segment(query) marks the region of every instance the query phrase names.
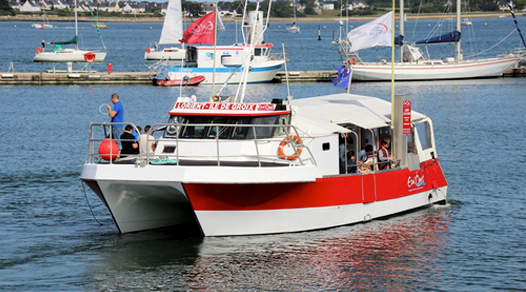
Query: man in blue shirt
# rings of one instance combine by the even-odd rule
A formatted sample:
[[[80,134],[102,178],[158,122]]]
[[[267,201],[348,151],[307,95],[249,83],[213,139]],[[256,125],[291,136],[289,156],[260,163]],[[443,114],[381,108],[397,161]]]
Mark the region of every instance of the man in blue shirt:
[[[107,106],[111,120],[112,123],[120,123],[124,122],[124,112],[122,104],[119,100],[119,96],[115,93],[111,96],[111,100],[114,105],[113,109],[113,111],[109,105],[107,105]],[[123,132],[123,125],[113,125],[112,128],[113,139],[120,139],[121,136]],[[120,141],[121,140],[116,141],[119,147],[119,150],[122,150],[122,145]]]

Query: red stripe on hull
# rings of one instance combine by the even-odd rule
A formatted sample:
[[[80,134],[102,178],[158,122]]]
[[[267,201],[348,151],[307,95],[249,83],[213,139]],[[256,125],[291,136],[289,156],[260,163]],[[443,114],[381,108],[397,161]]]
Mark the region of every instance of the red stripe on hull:
[[[405,169],[362,175],[341,176],[317,179],[315,183],[287,183],[265,184],[184,184],[185,190],[195,211],[226,211],[271,210],[336,206],[387,200],[422,192],[447,185],[447,183],[437,160],[436,162],[430,161],[422,164],[422,168],[416,171]]]

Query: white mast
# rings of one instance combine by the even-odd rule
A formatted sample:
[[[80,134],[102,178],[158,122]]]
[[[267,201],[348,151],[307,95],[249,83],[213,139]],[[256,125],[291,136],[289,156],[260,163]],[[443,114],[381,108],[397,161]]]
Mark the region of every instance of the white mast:
[[[404,0],[400,0],[400,39],[401,43],[400,50],[400,54],[401,58],[400,61],[403,62],[403,48],[402,43],[403,45],[404,31],[404,20],[405,22],[404,16],[405,18],[404,11]],[[394,33],[395,29],[393,26],[393,35]]]
[[[75,20],[75,36],[76,40],[75,49],[78,50],[78,33],[77,16],[77,1],[75,0],[74,2],[75,8],[74,6]]]
[[[456,4],[457,14],[457,19],[456,28],[459,33],[461,32],[461,0],[457,0],[457,6]],[[461,40],[460,38],[456,45],[456,61],[460,61],[463,59],[461,49]]]

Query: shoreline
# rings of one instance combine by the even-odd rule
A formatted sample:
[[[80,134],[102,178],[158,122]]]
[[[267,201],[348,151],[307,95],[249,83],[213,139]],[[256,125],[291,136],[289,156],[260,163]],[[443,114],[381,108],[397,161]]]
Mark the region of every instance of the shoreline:
[[[106,17],[101,17],[97,20],[101,22],[116,22],[139,22],[143,23],[152,22],[163,22],[165,18],[161,17],[134,18]],[[0,21],[4,21],[8,22],[13,21],[18,21],[37,22],[42,20],[42,16],[34,15],[18,15],[16,16],[0,16]],[[507,17],[511,17],[510,12],[494,12],[496,13],[478,14],[471,14],[463,15],[462,18],[484,18]],[[296,19],[296,22],[322,22],[339,21],[338,15],[333,17],[305,17]],[[444,16],[440,15],[428,14],[430,15],[407,15],[408,20],[440,19]],[[47,20],[55,22],[74,22],[74,17],[61,17],[52,15],[48,15]],[[369,16],[349,17],[348,21],[354,21],[373,20],[381,15],[373,15],[375,16]],[[270,18],[270,23],[293,22],[295,18]],[[93,22],[92,17],[79,17],[78,22]],[[241,21],[241,18],[223,18],[222,22],[230,22]],[[190,18],[184,17],[184,22],[191,22]],[[452,15],[446,18],[455,18],[456,16]]]

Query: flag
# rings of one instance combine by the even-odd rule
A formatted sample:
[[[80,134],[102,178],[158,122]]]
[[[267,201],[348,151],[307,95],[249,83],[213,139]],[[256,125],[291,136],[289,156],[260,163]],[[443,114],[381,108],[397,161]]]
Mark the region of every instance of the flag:
[[[215,11],[205,15],[200,18],[191,24],[183,34],[183,39],[180,40],[181,43],[192,44],[213,44],[215,35],[216,13]]]
[[[347,36],[351,44],[351,52],[355,52],[359,50],[379,46],[391,46],[392,30],[391,26],[393,14],[394,13],[390,12],[359,27],[350,31]]]
[[[335,78],[334,78],[331,80],[335,87],[343,87],[347,90],[348,88],[350,76],[351,69],[344,67],[340,67],[342,68],[336,68],[336,69],[338,72],[338,76]]]

